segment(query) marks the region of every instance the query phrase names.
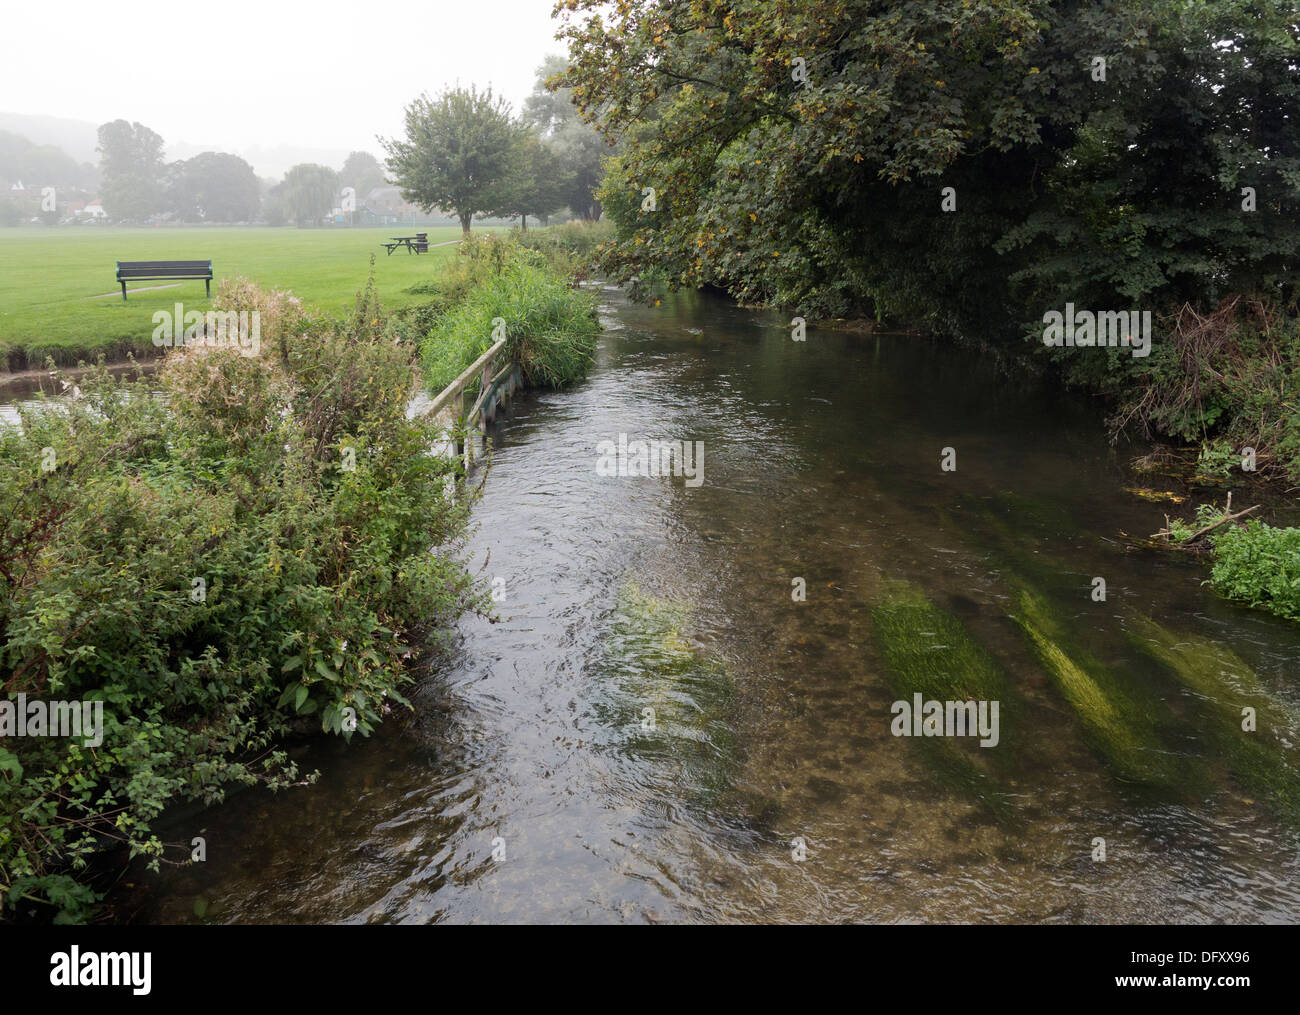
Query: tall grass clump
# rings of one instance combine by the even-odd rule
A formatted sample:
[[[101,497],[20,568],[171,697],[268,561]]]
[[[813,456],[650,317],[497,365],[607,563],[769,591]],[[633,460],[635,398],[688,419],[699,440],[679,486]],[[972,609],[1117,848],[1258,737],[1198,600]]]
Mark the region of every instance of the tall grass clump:
[[[520,365],[524,385],[558,388],[586,375],[592,361],[599,331],[593,297],[573,286],[567,277],[553,270],[541,256],[514,243],[491,238],[487,247],[467,254],[469,265],[456,268],[440,293],[463,292],[457,303],[441,315],[420,345],[427,384],[435,393],[448,385],[494,342],[503,322],[508,356]]]

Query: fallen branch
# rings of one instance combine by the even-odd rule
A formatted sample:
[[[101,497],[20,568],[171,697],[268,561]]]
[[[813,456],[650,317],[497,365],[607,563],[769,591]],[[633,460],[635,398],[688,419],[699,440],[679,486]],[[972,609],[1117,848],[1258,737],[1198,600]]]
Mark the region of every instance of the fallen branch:
[[[1231,513],[1231,503],[1232,495],[1230,491],[1227,496],[1223,517],[1216,521],[1197,530],[1176,545],[1182,548],[1189,547],[1211,531],[1229,522],[1235,521],[1257,510],[1260,506],[1258,504],[1236,513]],[[1152,539],[1161,538],[1171,540],[1171,527],[1169,519],[1166,515],[1166,528],[1151,535]]]

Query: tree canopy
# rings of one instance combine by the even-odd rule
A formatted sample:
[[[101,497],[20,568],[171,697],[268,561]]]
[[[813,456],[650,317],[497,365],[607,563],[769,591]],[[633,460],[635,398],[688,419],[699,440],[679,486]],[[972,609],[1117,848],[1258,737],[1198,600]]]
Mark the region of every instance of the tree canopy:
[[[567,58],[552,54],[538,68],[534,90],[525,101],[523,117],[539,134],[550,151],[557,159],[561,176],[559,183],[561,202],[580,218],[594,220],[600,217],[601,208],[596,192],[604,175],[603,161],[610,150],[594,128],[583,120],[573,102],[572,89],[559,84],[568,68]]]
[[[277,195],[288,215],[298,226],[317,225],[335,207],[339,186],[338,173],[332,169],[319,164],[303,163],[291,167],[286,173]]]
[[[401,189],[402,197],[430,211],[436,208],[454,212],[467,236],[473,216],[499,212],[513,202],[519,184],[522,126],[514,120],[508,103],[492,94],[491,88],[481,91],[474,87],[447,89],[435,99],[423,94],[405,109],[405,139],[380,139],[386,152],[389,173]]]
[[[185,219],[219,222],[247,222],[257,217],[261,204],[259,183],[251,165],[241,158],[229,153],[205,152],[188,160],[178,162],[169,167],[172,210]]]
[[[101,125],[98,129],[98,148],[103,176],[102,200],[106,213],[115,218],[138,220],[146,218],[155,213],[163,204],[163,138],[144,125],[120,119]]]
[[[571,64],[562,81],[585,116],[620,146],[600,195],[620,230],[603,266],[624,281],[657,267],[678,285],[719,284],[743,299],[780,303],[814,314],[890,313],[926,320],[947,331],[1017,338],[1049,308],[1065,304],[1165,308],[1190,300],[1208,307],[1235,290],[1294,307],[1300,238],[1300,30],[1294,4],[1253,0],[962,0],[813,0],[697,0],[693,2],[562,0]],[[1246,211],[1244,187],[1253,188],[1255,210]]]
[[[339,173],[339,179],[341,186],[354,188],[358,203],[362,202],[370,191],[385,184],[384,169],[380,161],[368,152],[354,151],[348,155]]]

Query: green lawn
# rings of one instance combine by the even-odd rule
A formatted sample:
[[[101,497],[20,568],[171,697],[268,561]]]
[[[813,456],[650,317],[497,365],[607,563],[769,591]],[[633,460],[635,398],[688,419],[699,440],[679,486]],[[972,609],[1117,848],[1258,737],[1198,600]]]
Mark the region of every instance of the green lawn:
[[[376,254],[376,280],[383,305],[396,308],[416,299],[404,290],[428,277],[455,252],[455,246],[436,247],[421,256],[399,251],[388,257],[378,242],[392,236],[427,231],[431,245],[460,238],[460,227],[392,227],[374,229],[208,228],[29,227],[0,229],[0,369],[42,365],[46,354],[67,365],[105,351],[111,358],[130,349],[151,350],[152,314],[180,302],[199,310],[208,308],[202,282],[182,281],[175,287],[130,294],[124,304],[115,277],[116,260],[213,259],[214,293],[219,279],[243,275],[264,286],[289,289],[309,306],[336,314],[348,306],[365,282],[370,254]],[[128,289],[172,282],[128,282]]]

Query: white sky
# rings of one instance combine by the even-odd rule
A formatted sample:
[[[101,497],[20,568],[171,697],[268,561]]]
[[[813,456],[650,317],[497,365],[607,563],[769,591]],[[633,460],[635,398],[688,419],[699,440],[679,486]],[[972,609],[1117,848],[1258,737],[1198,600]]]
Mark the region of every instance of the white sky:
[[[383,158],[375,136],[401,134],[403,106],[423,91],[435,93],[445,84],[490,84],[518,110],[545,55],[564,51],[551,18],[552,0],[385,0],[381,3],[329,0],[74,0],[57,3],[5,0],[0,30],[4,43],[0,66],[0,111],[65,117],[99,123],[118,118],[143,122],[171,144],[181,142],[230,150],[287,145],[316,148],[365,149]]]

